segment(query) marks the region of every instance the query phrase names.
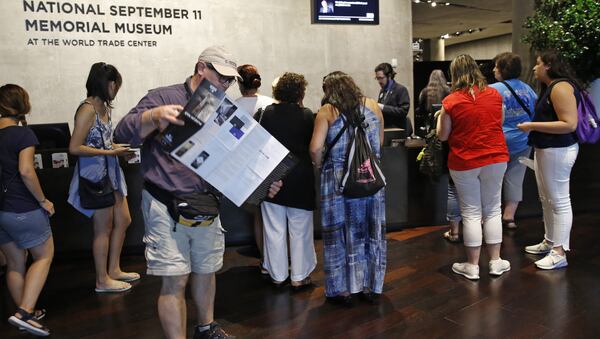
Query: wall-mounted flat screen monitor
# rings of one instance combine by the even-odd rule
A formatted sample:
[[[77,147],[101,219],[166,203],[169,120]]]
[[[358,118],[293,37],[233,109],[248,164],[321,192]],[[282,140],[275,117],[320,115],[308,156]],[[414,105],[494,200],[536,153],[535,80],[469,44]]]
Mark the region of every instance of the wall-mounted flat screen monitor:
[[[35,133],[39,143],[37,149],[41,150],[46,149],[68,148],[71,135],[68,123],[50,123],[46,124],[31,124],[27,126]]]
[[[356,24],[379,25],[379,8],[378,4],[379,0],[349,1],[343,1],[339,0],[327,1],[311,0],[312,18],[312,23],[327,24]]]

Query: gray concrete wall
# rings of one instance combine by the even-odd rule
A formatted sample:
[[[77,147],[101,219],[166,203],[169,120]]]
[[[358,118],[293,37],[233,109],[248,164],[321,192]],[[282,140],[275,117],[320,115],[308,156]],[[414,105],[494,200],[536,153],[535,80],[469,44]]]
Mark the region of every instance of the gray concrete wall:
[[[500,36],[451,45],[446,44],[445,53],[445,60],[451,60],[461,54],[469,54],[475,59],[491,59],[501,52],[508,52],[512,51],[512,33]]]
[[[95,9],[96,13],[77,14],[37,11],[26,10],[25,3],[33,4],[37,9],[42,3],[49,10],[49,1],[32,1],[2,0],[0,4],[0,65],[1,83],[17,83],[29,91],[33,108],[29,123],[72,122],[74,111],[78,104],[85,96],[85,81],[91,64],[98,61],[114,64],[123,75],[124,83],[115,102],[114,121],[127,113],[148,90],[160,86],[181,82],[191,73],[197,57],[202,49],[212,44],[222,44],[232,51],[239,63],[249,63],[257,65],[263,77],[262,93],[269,94],[271,80],[287,70],[305,74],[309,83],[304,105],[312,109],[318,109],[322,94],[321,83],[323,75],[335,70],[342,70],[352,75],[365,94],[375,98],[379,89],[374,77],[373,68],[380,62],[398,59],[397,80],[407,86],[412,94],[411,8],[410,1],[380,0],[380,24],[375,26],[341,25],[311,25],[310,0],[223,1],[211,0],[200,1],[186,0],[124,0],[107,2],[102,0],[60,1],[69,4],[83,3]],[[115,16],[110,13],[110,6],[140,6],[156,8],[177,8],[189,11],[186,19],[140,17],[137,13],[131,16]],[[50,20],[63,23],[78,21],[106,26],[107,33],[42,31],[41,26],[26,28],[25,21]],[[166,34],[130,34],[116,31],[115,23],[165,25],[171,29]],[[125,42],[125,47],[99,46],[100,40]],[[137,47],[127,46],[130,42],[149,41],[154,47]],[[66,46],[65,40],[83,40],[88,46]],[[240,95],[235,85],[228,93],[235,98]],[[194,10],[201,10],[201,19],[194,19]]]

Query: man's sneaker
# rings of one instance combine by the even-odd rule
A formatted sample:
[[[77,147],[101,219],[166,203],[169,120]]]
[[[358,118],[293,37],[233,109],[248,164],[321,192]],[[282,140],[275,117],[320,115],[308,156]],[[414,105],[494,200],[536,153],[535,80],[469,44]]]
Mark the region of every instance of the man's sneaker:
[[[545,257],[535,262],[535,264],[538,268],[548,270],[556,269],[568,266],[566,255],[561,255],[552,249]]]
[[[527,246],[526,245],[525,250],[527,253],[540,255],[541,254],[547,254],[552,248],[552,246],[545,240],[544,240],[540,243],[535,245]]]
[[[212,322],[209,329],[204,331],[200,331],[197,326],[193,338],[194,339],[234,339],[235,337],[228,334],[223,330],[217,322]]]
[[[491,260],[489,263],[489,274],[492,275],[499,276],[503,274],[505,272],[510,271],[511,267],[510,262],[506,260],[500,258],[496,260]]]
[[[452,266],[452,271],[455,273],[462,275],[467,278],[473,280],[477,280],[480,278],[479,275],[479,265],[474,265],[466,262],[464,263],[454,263]]]

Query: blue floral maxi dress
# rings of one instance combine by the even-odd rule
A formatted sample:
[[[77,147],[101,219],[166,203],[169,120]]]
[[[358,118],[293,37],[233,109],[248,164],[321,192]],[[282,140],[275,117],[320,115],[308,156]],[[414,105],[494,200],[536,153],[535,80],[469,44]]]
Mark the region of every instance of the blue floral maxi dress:
[[[127,188],[123,171],[119,165],[117,156],[80,156],[76,165],[70,185],[68,201],[72,206],[80,212],[88,217],[93,217],[95,210],[86,209],[81,206],[79,192],[79,170],[82,177],[98,183],[105,175],[108,172],[113,188],[124,196],[127,196]],[[99,117],[98,111],[96,114],[96,118],[85,140],[85,145],[91,147],[99,149],[112,149],[112,135],[113,133],[112,122],[109,114],[109,121],[105,124]],[[104,140],[104,145],[101,144]]]
[[[363,198],[348,198],[343,196],[340,187],[348,148],[352,131],[348,128],[333,147],[328,158],[324,160],[321,176],[321,219],[324,250],[324,268],[326,279],[325,293],[328,298],[347,292],[357,293],[367,290],[377,293],[382,293],[386,267],[385,210],[385,188],[372,196]],[[379,128],[383,128],[374,112],[364,107],[364,112],[368,125],[366,129],[368,139],[376,156],[380,158]],[[344,125],[341,115],[329,128],[325,144],[329,145]]]

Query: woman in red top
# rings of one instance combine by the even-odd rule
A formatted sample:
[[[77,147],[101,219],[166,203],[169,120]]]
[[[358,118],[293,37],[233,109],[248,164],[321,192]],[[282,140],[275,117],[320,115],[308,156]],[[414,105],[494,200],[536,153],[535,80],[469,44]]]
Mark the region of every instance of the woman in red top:
[[[510,262],[500,259],[500,250],[502,239],[501,208],[501,190],[503,177],[509,157],[502,129],[502,96],[494,89],[486,85],[485,79],[473,58],[468,55],[460,55],[453,60],[450,66],[452,93],[443,100],[443,107],[438,118],[437,135],[442,141],[448,140],[450,150],[448,161],[451,176],[457,189],[463,223],[463,235],[468,261],[463,263],[455,263],[452,267],[454,272],[473,280],[479,279],[479,258],[482,241],[484,237],[490,257],[489,270],[490,275],[500,275],[510,269]]]

